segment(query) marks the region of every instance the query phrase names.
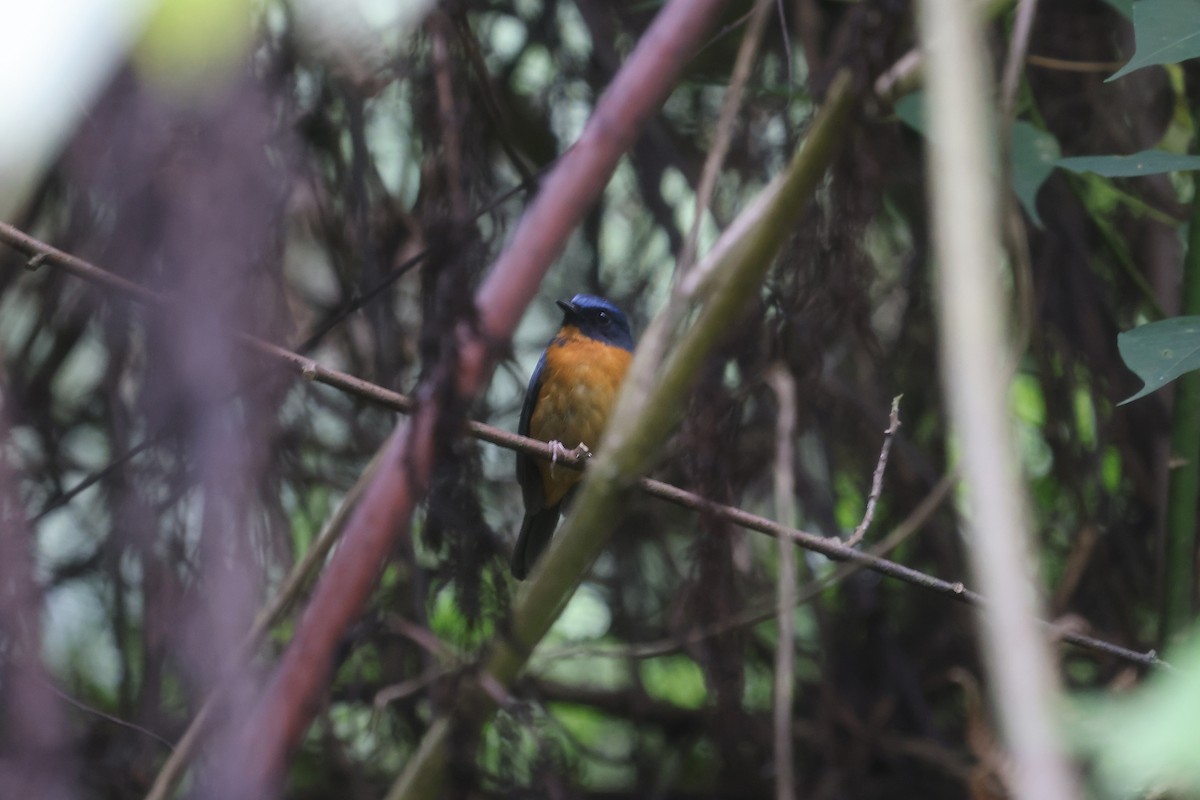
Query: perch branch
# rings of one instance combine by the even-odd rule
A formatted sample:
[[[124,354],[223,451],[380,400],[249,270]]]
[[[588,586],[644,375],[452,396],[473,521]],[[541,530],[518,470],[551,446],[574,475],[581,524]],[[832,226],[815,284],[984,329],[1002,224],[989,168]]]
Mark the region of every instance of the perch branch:
[[[800,546],[833,559],[875,571],[888,577],[940,593],[961,602],[971,603],[981,599],[958,583],[942,580],[891,561],[846,547],[839,539],[792,529],[782,533],[778,523],[735,508],[716,504],[696,494],[650,478],[642,478],[635,484],[647,494],[693,510],[720,513],[724,519],[747,529],[774,536],[788,535]],[[242,335],[243,340],[268,355],[292,366],[300,377],[330,386],[358,398],[404,414],[410,414],[415,404],[410,397],[343,372],[326,367],[306,357],[253,337]],[[0,241],[31,257],[41,255],[43,262],[58,267],[88,281],[152,305],[163,300],[147,301],[147,297],[158,295],[83,260],[65,253],[5,223],[0,222]],[[554,454],[547,443],[515,434],[477,421],[467,421],[467,434],[482,441],[549,460]],[[1097,638],[1069,632],[1061,637],[1063,641],[1091,651],[1115,657],[1146,668],[1167,667],[1154,650],[1140,652]],[[557,464],[574,469],[584,468],[577,460],[560,458]]]

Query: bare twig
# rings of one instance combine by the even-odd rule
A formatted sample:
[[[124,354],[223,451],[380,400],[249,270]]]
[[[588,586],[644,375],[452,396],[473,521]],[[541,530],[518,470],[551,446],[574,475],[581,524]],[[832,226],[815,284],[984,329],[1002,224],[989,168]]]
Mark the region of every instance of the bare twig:
[[[796,605],[796,563],[793,543],[786,538],[778,541],[777,616],[778,634],[776,648],[773,717],[776,800],[793,800],[795,796],[795,774],[792,743],[792,709],[794,678],[794,609]],[[784,365],[777,365],[768,373],[768,381],[775,393],[778,407],[775,477],[775,499],[776,515],[782,524],[792,526],[796,516],[793,440],[796,422],[796,398],[795,381]]]
[[[781,34],[780,38],[783,45],[789,94],[794,91],[794,58],[790,34],[787,24],[787,17],[784,0],[776,0],[777,17]]]
[[[37,675],[36,679],[49,691],[58,696],[61,700],[85,713],[105,720],[113,724],[139,733],[161,744],[169,750],[175,750],[174,746],[168,739],[145,727],[113,715],[86,703],[66,693],[59,688],[50,680],[43,675]]]
[[[758,0],[751,13],[727,88],[719,118],[715,128],[715,135],[704,165],[699,186],[696,191],[693,218],[683,250],[677,262],[676,275],[677,280],[689,270],[697,254],[699,232],[705,215],[710,205],[718,176],[732,140],[733,130],[745,85],[755,60],[769,16],[772,0]]]
[[[1011,189],[1004,192],[1002,205],[1003,239],[1011,260],[1013,274],[1015,315],[1013,351],[1014,356],[1009,368],[1010,375],[1015,371],[1017,354],[1023,352],[1032,333],[1034,306],[1032,268],[1027,231],[1015,190]],[[1037,0],[1019,0],[1005,64],[999,98],[999,115],[1002,174],[1013,174],[1013,133],[1018,95],[1033,23],[1037,10]]]
[[[1029,54],[1026,58],[1026,63],[1032,66],[1061,71],[1084,73],[1101,73],[1108,74],[1114,72],[1124,66],[1125,61],[1102,62],[1069,60],[1034,54]]]
[[[924,54],[920,48],[914,48],[906,53],[881,75],[872,87],[879,98],[889,103],[894,103],[902,96],[916,90],[924,78]],[[991,20],[1011,6],[1014,0],[979,0],[977,11],[983,18]]]
[[[896,433],[900,427],[899,412],[899,403],[902,396],[897,395],[893,400],[889,420],[889,426],[885,431],[885,436],[878,461],[873,474],[871,489],[867,500],[863,518],[851,537],[846,542],[847,546],[854,547],[862,541],[873,520],[876,506],[882,490],[882,484],[891,446]]]
[[[1017,8],[1001,85],[1000,102],[1000,114],[1004,125],[1011,125],[1023,68],[1026,62],[1026,58],[1033,21],[1037,10],[1038,0],[1019,0]]]
[[[766,604],[761,603],[732,617],[699,629],[692,629],[681,635],[624,647],[609,647],[599,648],[589,645],[564,648],[543,654],[547,661],[582,656],[607,658],[618,660],[653,658],[679,652],[708,638],[722,635],[737,629],[757,625],[774,617],[779,613],[779,603],[773,598]],[[944,501],[959,478],[954,472],[942,477],[926,496],[901,523],[868,552],[872,556],[883,557],[919,531]],[[809,602],[834,585],[865,568],[863,564],[854,563],[841,565],[830,574],[811,582],[796,593],[795,606]]]
[[[387,686],[377,691],[372,701],[373,709],[377,712],[394,702],[411,696],[423,690],[437,681],[445,677],[461,667],[435,667],[427,670],[417,677]]]

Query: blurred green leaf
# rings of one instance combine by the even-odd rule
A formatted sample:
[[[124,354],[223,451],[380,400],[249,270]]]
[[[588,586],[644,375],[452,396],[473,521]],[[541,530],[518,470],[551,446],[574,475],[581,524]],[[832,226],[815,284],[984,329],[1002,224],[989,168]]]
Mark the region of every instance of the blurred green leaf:
[[[1136,47],[1134,57],[1106,81],[1112,81],[1138,69],[1148,66],[1175,63],[1200,56],[1200,0],[1142,0],[1132,5],[1132,12]]]
[[[1054,136],[1025,121],[1016,121],[1012,130],[1012,173],[1010,177],[1011,185],[1023,207],[1038,227],[1044,227],[1036,209],[1036,195],[1059,161],[1060,148]],[[898,118],[912,129],[925,135],[924,97],[922,92],[915,92],[906,96],[896,103],[895,112]]]
[[[234,73],[251,44],[253,31],[251,3],[247,0],[161,0],[153,6],[141,39],[134,50],[134,59],[141,71],[160,85],[177,92],[207,91],[220,86]]]
[[[567,735],[563,737],[563,745],[581,750],[577,755],[581,782],[594,791],[619,791],[636,785],[637,776],[632,756],[637,743],[636,727],[623,719],[599,712],[594,709],[565,703],[557,703],[552,706],[552,714]],[[586,747],[579,746],[586,742]]]
[[[918,91],[909,94],[900,99],[895,105],[895,112],[898,118],[912,129],[924,135],[925,134],[924,101],[923,92]]]
[[[1106,490],[1111,493],[1117,492],[1120,487],[1121,473],[1121,460],[1119,451],[1114,448],[1110,447],[1105,449],[1101,461],[1101,480]]]
[[[1036,195],[1053,170],[1060,157],[1060,148],[1054,136],[1024,121],[1016,121],[1012,128],[1012,171],[1011,180],[1013,189],[1022,205],[1030,217],[1039,228],[1044,227],[1036,209]]]
[[[1121,356],[1127,366],[1146,383],[1141,390],[1119,404],[1124,404],[1140,398],[1158,389],[1187,372],[1200,368],[1200,316],[1183,316],[1144,325],[1118,335],[1118,345]]]
[[[1055,165],[1077,173],[1091,172],[1106,177],[1131,177],[1160,174],[1168,172],[1200,169],[1200,156],[1173,153],[1157,150],[1149,150],[1127,155],[1081,156],[1056,159]]]
[[[1191,640],[1172,655],[1173,671],[1162,670],[1150,675],[1144,686],[1126,696],[1113,699],[1088,699],[1077,705],[1072,737],[1081,751],[1091,757],[1103,784],[1123,797],[1142,796],[1149,790],[1160,796],[1200,790],[1200,760],[1196,753],[1195,722],[1200,705],[1200,636],[1193,635]]]
[[[691,659],[682,655],[647,660],[641,665],[640,672],[647,693],[654,697],[685,708],[696,709],[703,707],[707,694],[703,674],[699,666]]]

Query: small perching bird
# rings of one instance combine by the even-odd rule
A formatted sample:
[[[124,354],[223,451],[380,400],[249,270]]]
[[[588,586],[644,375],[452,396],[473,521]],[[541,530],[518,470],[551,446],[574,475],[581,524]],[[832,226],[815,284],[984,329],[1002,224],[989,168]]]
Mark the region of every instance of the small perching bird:
[[[564,311],[562,326],[548,344],[531,377],[521,413],[518,433],[548,442],[558,455],[575,452],[590,452],[599,442],[632,357],[633,339],[628,320],[620,309],[606,299],[581,293],[568,301],[555,301]],[[521,581],[527,576],[555,530],[563,507],[583,475],[574,469],[556,468],[554,462],[517,452],[517,477],[524,496],[525,514],[511,560],[512,574]]]

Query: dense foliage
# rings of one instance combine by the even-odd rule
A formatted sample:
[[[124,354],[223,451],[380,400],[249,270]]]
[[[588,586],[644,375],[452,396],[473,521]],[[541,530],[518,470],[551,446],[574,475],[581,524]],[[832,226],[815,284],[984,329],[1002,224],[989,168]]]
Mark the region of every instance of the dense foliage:
[[[365,29],[326,39],[307,4],[268,3],[244,63],[216,90],[174,96],[134,60],[114,74],[13,221],[16,227],[171,299],[165,310],[0,250],[0,425],[6,602],[0,624],[0,680],[9,702],[36,661],[9,658],[39,637],[48,681],[46,749],[23,739],[18,714],[4,724],[13,758],[51,758],[80,797],[142,798],[169,752],[158,738],[178,740],[261,607],[330,516],[397,421],[391,409],[293,375],[228,332],[250,332],[377,385],[408,393],[448,351],[476,287],[544,175],[569,146],[660,4],[501,0],[441,3],[412,28]],[[905,82],[880,95],[876,81],[916,45],[914,9],[906,0],[795,0],[769,17],[700,240],[701,252],[791,157],[838,70],[849,70],[860,96],[840,153],[758,296],[710,357],[655,476],[719,502],[772,517],[778,402],[767,375],[780,365],[796,380],[795,527],[844,539],[862,520],[893,397],[902,393],[901,419],[866,548],[917,511],[919,525],[889,540],[890,558],[945,579],[969,581],[953,492],[931,510],[955,453],[939,387],[921,119],[896,110]],[[1192,64],[1153,66],[1104,82],[1135,50],[1129,9],[1096,0],[1042,2],[1015,97],[1011,166],[1019,196],[1005,212],[1014,340],[1021,351],[1009,398],[1034,515],[1041,588],[1050,620],[1139,651],[1162,647],[1172,396],[1165,391],[1117,408],[1141,386],[1118,354],[1117,333],[1182,311],[1180,285],[1193,189],[1181,172],[1118,178],[1056,158],[1190,148],[1198,79]],[[625,510],[614,537],[495,718],[451,736],[449,794],[476,797],[764,797],[772,795],[777,542],[719,520],[639,496]],[[859,570],[799,550],[793,753],[801,797],[992,797],[1004,794],[1003,755],[987,710],[972,610],[943,596]],[[288,776],[287,797],[380,797],[418,748],[433,716],[452,703],[488,635],[504,630],[514,589],[506,564],[521,511],[511,451],[465,437],[454,422],[438,431],[441,462],[411,538],[397,542],[366,615],[343,636],[329,689]],[[482,402],[459,413],[513,431],[528,375],[558,319],[553,299],[584,291],[613,298],[642,332],[668,293],[675,261],[686,246],[699,181],[746,26],[747,3],[735,4],[632,149],[543,287]],[[1106,691],[1141,679],[1137,665],[1065,644],[1056,649],[1069,688]],[[275,627],[229,704],[250,703],[290,637],[291,617]],[[987,56],[999,76],[1012,32],[1012,9],[999,3]],[[1182,550],[1193,605],[1195,539]]]

